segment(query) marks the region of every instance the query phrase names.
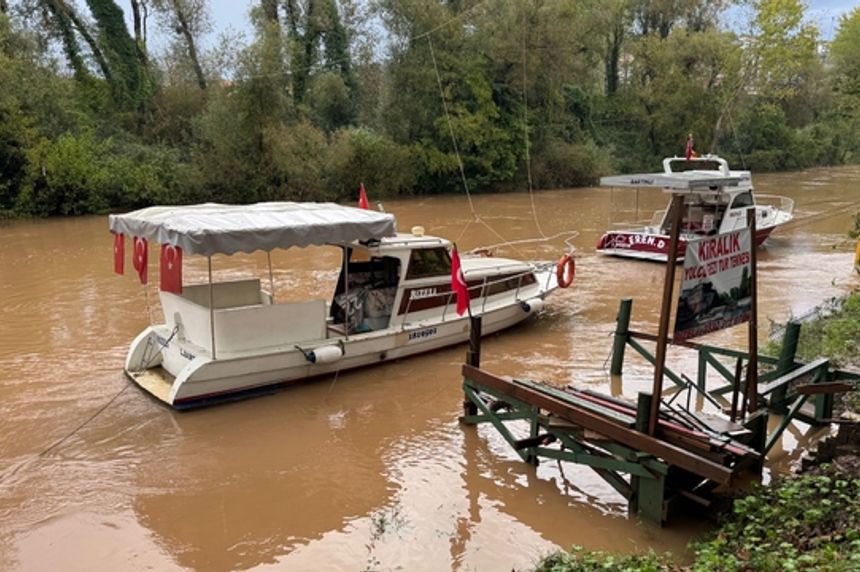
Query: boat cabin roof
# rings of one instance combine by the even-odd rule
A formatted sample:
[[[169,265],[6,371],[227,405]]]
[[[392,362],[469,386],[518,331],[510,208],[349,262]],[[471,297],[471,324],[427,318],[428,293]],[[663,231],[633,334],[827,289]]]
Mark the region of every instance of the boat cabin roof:
[[[185,253],[202,255],[248,253],[260,250],[269,251],[274,249],[383,239],[395,235],[395,217],[391,214],[328,203],[267,202],[248,205],[231,205],[211,203],[180,206],[154,206],[119,215],[109,215],[109,227],[111,231],[180,247]]]
[[[737,186],[746,187],[750,179],[749,171],[730,171],[725,160],[714,155],[705,156],[688,159],[681,157],[671,157],[663,160],[664,171],[660,173],[647,173],[601,177],[600,182],[601,186],[637,188],[661,188],[670,193],[716,193],[737,191],[746,189],[737,189]]]
[[[364,249],[377,256],[389,255],[395,252],[405,251],[419,249],[442,248],[450,248],[451,242],[445,239],[433,236],[428,236],[421,233],[417,234],[407,233],[398,233],[394,236],[386,237],[377,240],[363,241],[357,245],[351,245],[351,246]]]

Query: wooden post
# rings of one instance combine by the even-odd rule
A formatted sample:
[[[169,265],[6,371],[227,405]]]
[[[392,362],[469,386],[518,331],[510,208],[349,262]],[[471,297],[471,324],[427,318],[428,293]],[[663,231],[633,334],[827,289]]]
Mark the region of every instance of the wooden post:
[[[751,311],[749,325],[749,356],[747,378],[748,411],[753,412],[759,407],[757,402],[758,394],[758,358],[757,327],[758,323],[757,302],[757,248],[756,231],[757,225],[755,208],[749,208],[747,212],[747,221],[750,233],[751,246],[750,251],[750,285]]]
[[[733,423],[737,419],[738,413],[738,398],[741,386],[742,372],[742,363],[743,361],[741,357],[737,357],[736,361],[735,374],[733,381],[732,394],[732,398],[730,414],[730,419]]]
[[[628,335],[632,304],[632,299],[626,298],[621,300],[618,313],[616,320],[616,327],[613,344],[612,357],[610,371],[611,375],[622,375],[624,357]]]
[[[656,431],[659,409],[661,401],[662,387],[665,365],[666,350],[672,301],[674,290],[677,251],[682,217],[683,201],[683,195],[675,194],[670,205],[672,216],[669,245],[667,255],[666,268],[656,351],[654,377],[648,429],[648,434],[653,436]]]
[[[466,363],[471,366],[476,368],[480,368],[481,341],[482,323],[482,316],[474,316],[470,315],[470,328],[469,347],[466,358]],[[466,395],[463,402],[464,416],[471,416],[477,415],[478,411],[477,405]]]

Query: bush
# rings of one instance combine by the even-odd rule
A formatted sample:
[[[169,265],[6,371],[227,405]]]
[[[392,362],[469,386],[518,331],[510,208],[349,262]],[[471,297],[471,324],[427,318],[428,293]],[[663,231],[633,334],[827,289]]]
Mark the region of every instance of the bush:
[[[534,185],[538,188],[563,188],[595,184],[600,176],[609,172],[609,156],[607,151],[598,147],[591,141],[583,144],[575,143],[569,143],[556,139],[552,139],[541,149],[536,151],[533,157],[532,168]]]

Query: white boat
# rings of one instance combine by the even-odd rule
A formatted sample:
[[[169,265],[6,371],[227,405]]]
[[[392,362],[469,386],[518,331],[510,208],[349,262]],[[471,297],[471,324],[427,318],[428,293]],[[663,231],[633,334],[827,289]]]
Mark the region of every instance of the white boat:
[[[180,286],[180,293],[159,291],[165,322],[145,328],[131,343],[124,365],[127,376],[154,397],[178,409],[271,390],[277,385],[391,360],[462,342],[469,338],[468,315],[458,315],[451,280],[450,241],[425,235],[418,226],[410,234],[397,234],[393,215],[327,203],[265,203],[241,206],[211,204],[170,207],[152,207],[108,218],[110,230],[116,235],[143,238],[180,249],[182,253],[208,257],[209,283]],[[260,279],[212,282],[212,255],[330,244],[344,250],[337,287],[330,298],[291,303],[275,302],[270,268],[269,292],[262,287]],[[554,263],[531,264],[503,258],[463,256],[461,267],[469,288],[470,312],[482,317],[484,335],[517,324],[542,308],[544,298],[557,287]]]
[[[794,203],[789,198],[771,195],[755,195],[749,171],[730,170],[725,159],[712,155],[692,158],[674,157],[663,159],[663,173],[621,175],[601,178],[601,185],[616,188],[650,188],[662,188],[667,194],[684,194],[684,209],[676,262],[682,262],[687,243],[705,236],[730,232],[747,227],[747,211],[754,209],[756,217],[756,244],[761,245],[775,228],[792,220]],[[669,208],[655,212],[649,222],[638,222],[638,194],[636,222],[617,223],[600,238],[595,251],[603,254],[665,262],[668,258],[669,234],[672,217]]]

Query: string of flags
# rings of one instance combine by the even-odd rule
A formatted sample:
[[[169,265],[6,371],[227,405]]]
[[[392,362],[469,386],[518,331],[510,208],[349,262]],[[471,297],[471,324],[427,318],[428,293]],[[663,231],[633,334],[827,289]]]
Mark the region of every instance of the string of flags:
[[[162,243],[160,255],[160,290],[177,294],[182,294],[182,247]],[[139,237],[132,237],[132,266],[137,274],[141,284],[148,285],[148,257],[149,247],[147,239]],[[113,253],[114,257],[114,272],[123,276],[125,268],[125,236],[120,233],[114,233]]]

